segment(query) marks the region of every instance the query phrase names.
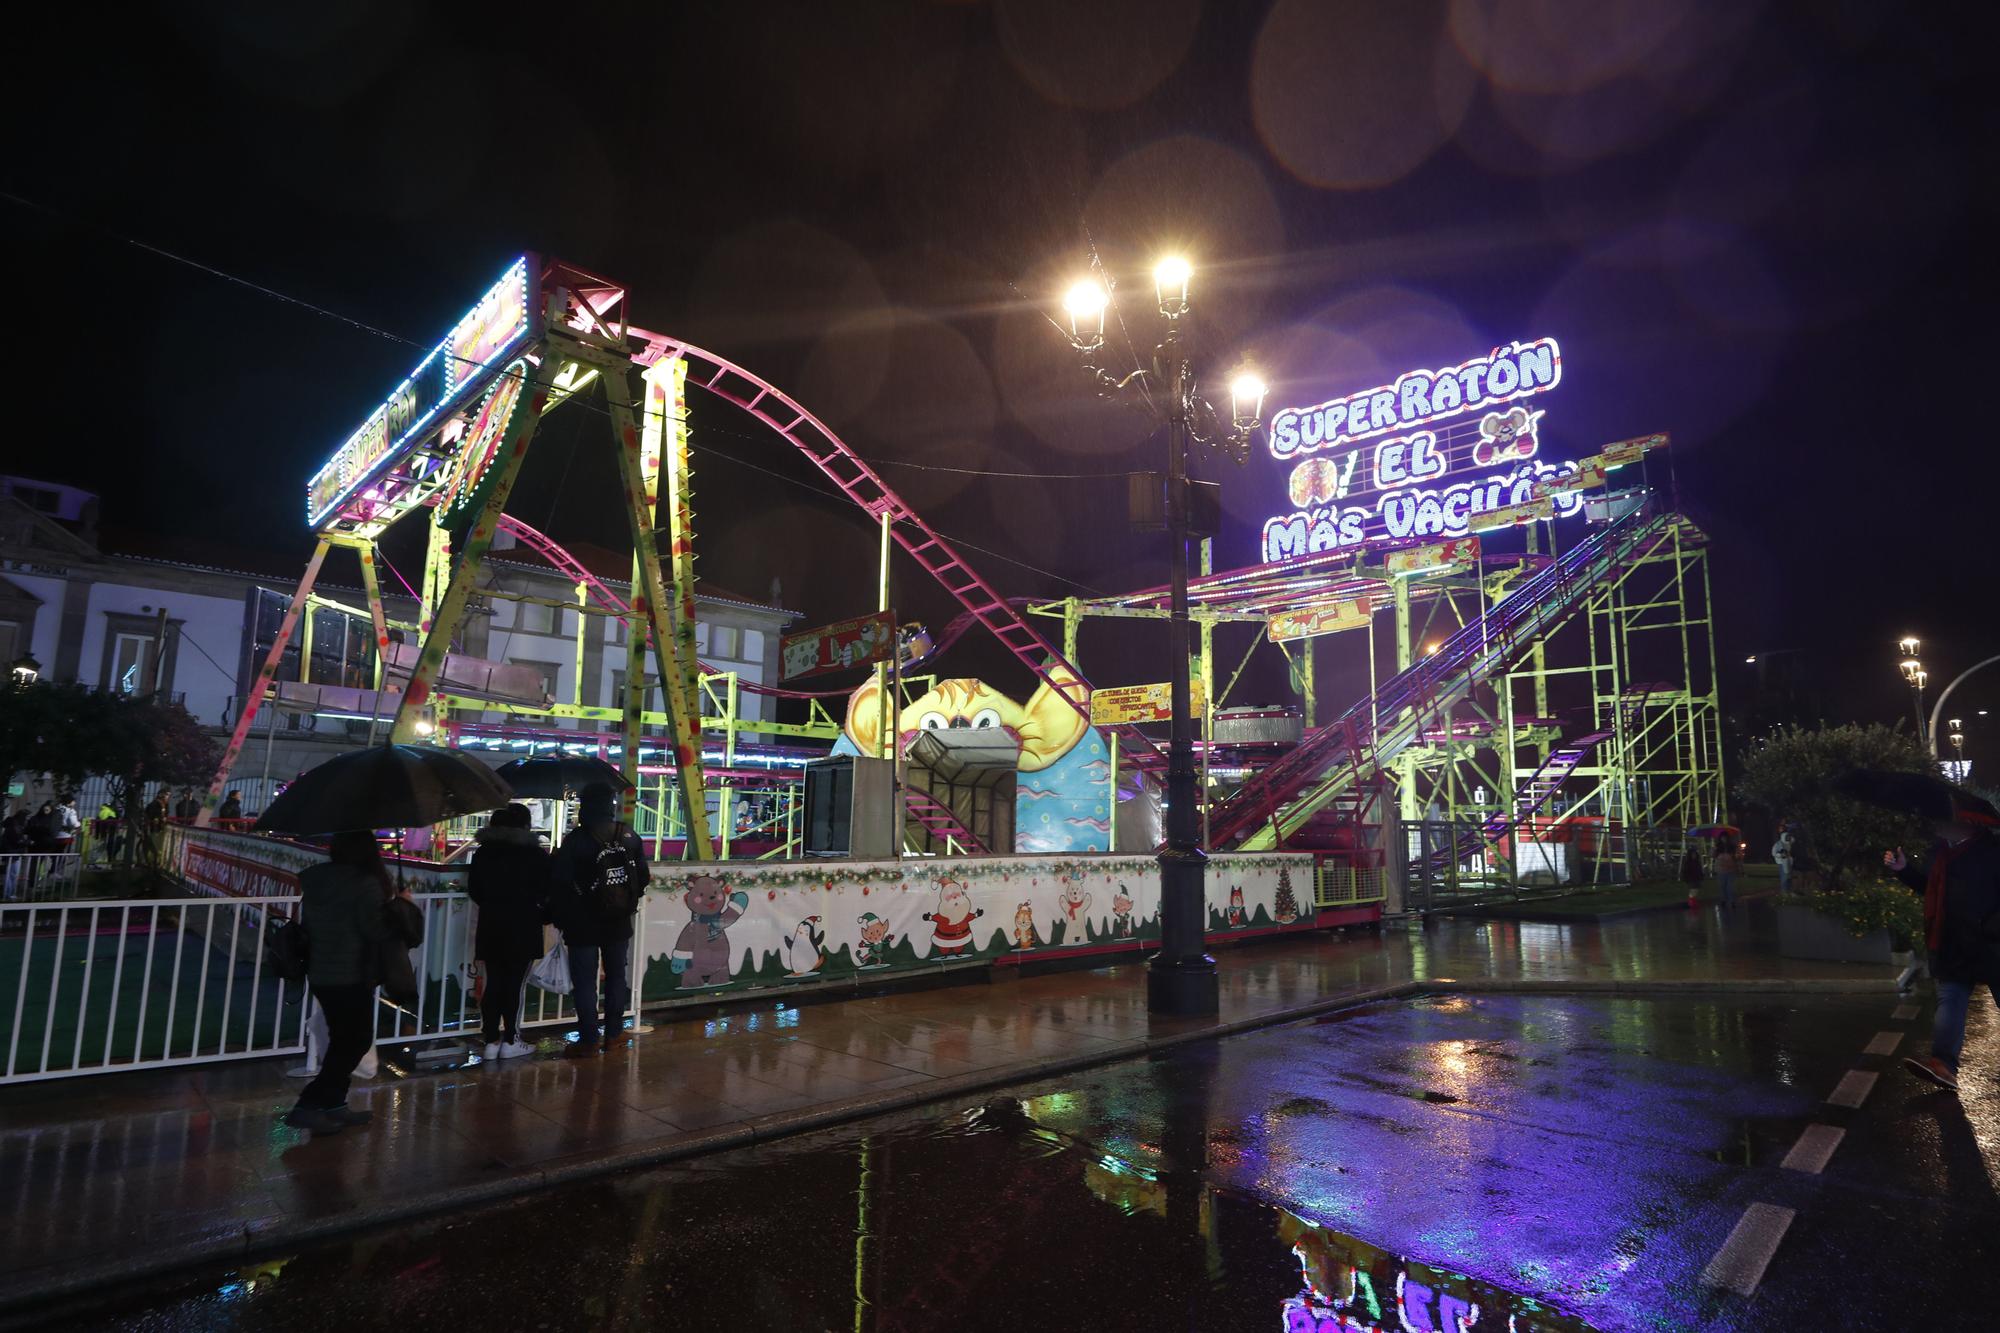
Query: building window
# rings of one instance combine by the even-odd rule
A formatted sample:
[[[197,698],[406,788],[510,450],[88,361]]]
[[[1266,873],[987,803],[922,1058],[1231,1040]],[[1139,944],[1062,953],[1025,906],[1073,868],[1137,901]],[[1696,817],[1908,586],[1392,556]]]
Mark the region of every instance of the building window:
[[[103,688],[119,694],[137,694],[146,692],[151,683],[146,674],[152,643],[151,636],[121,631],[115,635],[108,676]]]
[[[14,662],[22,653],[25,643],[23,628],[17,621],[0,621],[0,665],[8,665]]]
[[[712,632],[711,639],[715,656],[719,658],[735,660],[741,657],[741,630],[733,626],[715,626]]]
[[[511,657],[508,665],[535,670],[540,678],[542,692],[545,696],[558,702],[566,701],[558,692],[561,668],[559,664],[542,662],[515,657]]]

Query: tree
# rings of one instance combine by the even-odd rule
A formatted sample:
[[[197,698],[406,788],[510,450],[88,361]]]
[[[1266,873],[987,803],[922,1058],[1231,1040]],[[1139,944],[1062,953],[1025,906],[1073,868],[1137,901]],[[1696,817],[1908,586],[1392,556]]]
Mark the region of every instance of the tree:
[[[1781,818],[1791,818],[1799,823],[1809,866],[1819,874],[1826,888],[1836,891],[1879,878],[1881,853],[1892,846],[1918,847],[1928,836],[1920,820],[1836,794],[1833,783],[1851,769],[1936,773],[1937,767],[1915,737],[1895,727],[1850,724],[1806,730],[1788,728],[1754,744],[1746,755],[1737,795]]]
[[[1274,900],[1274,917],[1280,923],[1289,923],[1297,919],[1299,912],[1297,901],[1294,893],[1288,866],[1281,865]]]

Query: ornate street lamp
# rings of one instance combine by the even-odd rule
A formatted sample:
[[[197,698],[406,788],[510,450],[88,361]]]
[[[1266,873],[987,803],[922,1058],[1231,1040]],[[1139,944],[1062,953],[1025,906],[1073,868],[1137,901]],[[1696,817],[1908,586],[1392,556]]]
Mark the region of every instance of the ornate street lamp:
[[[1191,527],[1187,459],[1189,441],[1226,450],[1240,463],[1246,460],[1251,438],[1259,426],[1266,385],[1253,371],[1240,371],[1230,383],[1230,409],[1226,423],[1201,393],[1182,343],[1183,320],[1189,310],[1192,267],[1184,257],[1168,256],[1154,267],[1156,303],[1166,325],[1152,365],[1118,379],[1094,364],[1103,342],[1109,292],[1094,280],[1073,284],[1062,303],[1070,321],[1070,338],[1102,395],[1144,410],[1168,428],[1168,458],[1165,512],[1170,557],[1169,674],[1171,721],[1168,755],[1166,844],[1159,856],[1162,892],[1162,948],[1148,963],[1148,1008],[1167,1015],[1216,1013],[1219,1002],[1216,967],[1204,948],[1206,854],[1201,847],[1189,672],[1192,645],[1188,588]],[[1150,378],[1152,393],[1143,395],[1133,385]]]
[[[11,678],[14,685],[23,688],[33,685],[39,678],[41,664],[29,652],[25,652],[11,665]]]

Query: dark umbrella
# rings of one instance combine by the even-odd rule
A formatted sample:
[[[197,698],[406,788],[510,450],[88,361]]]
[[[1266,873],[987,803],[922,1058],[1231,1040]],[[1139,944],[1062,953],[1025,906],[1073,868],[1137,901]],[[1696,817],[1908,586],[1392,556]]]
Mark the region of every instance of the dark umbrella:
[[[1834,782],[1834,791],[1862,802],[1906,813],[1931,822],[1946,822],[1968,813],[1981,822],[2000,822],[2000,813],[1989,802],[1932,774],[1864,769],[1853,769]]]
[[[610,785],[614,790],[631,786],[616,767],[594,756],[556,755],[518,759],[501,766],[496,772],[517,797],[560,799],[568,792],[579,791],[594,783]]]
[[[484,763],[460,751],[430,746],[386,745],[343,754],[304,773],[273,800],[256,824],[258,830],[296,834],[427,826],[457,815],[494,809],[511,801],[512,792]]]

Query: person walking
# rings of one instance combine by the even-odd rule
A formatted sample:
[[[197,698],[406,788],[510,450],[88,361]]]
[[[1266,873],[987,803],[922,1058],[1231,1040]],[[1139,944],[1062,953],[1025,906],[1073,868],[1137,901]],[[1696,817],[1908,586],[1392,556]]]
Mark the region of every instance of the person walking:
[[[244,817],[240,791],[230,790],[216,813],[216,819],[220,821],[239,821]]]
[[[351,1074],[373,1041],[374,991],[378,983],[381,953],[393,940],[413,949],[422,940],[399,934],[387,907],[396,894],[371,831],[338,832],[332,839],[328,861],[309,867],[299,875],[301,920],[305,932],[308,986],[326,1021],[328,1036],[318,1075],[304,1087],[285,1121],[291,1126],[325,1134],[368,1122],[371,1113],[347,1107]]]
[[[1772,859],[1777,868],[1781,895],[1789,895],[1795,857],[1796,841],[1792,820],[1787,819],[1780,822],[1778,835],[1771,849]]]
[[[578,1025],[578,1040],[564,1054],[570,1057],[585,1057],[617,1049],[624,1041],[624,1025],[629,997],[628,964],[634,917],[648,878],[648,865],[638,837],[615,820],[616,798],[608,784],[594,783],[580,794],[579,828],[566,839],[557,853],[550,912],[563,936],[570,966]],[[603,1041],[600,1047],[598,978],[601,966],[603,977]]]
[[[64,793],[59,799],[55,813],[57,824],[59,850],[66,852],[73,850],[82,827],[82,820],[76,806],[76,798],[73,793]]]
[[[179,799],[175,803],[172,814],[176,820],[185,823],[190,823],[198,816],[201,803],[191,788],[184,788]]]
[[[1923,870],[1910,863],[1901,847],[1884,853],[1883,864],[1905,884],[1923,893],[1928,967],[1936,981],[1937,995],[1930,1056],[1905,1058],[1904,1063],[1914,1074],[1955,1093],[1972,989],[1984,983],[2000,1004],[2000,840],[1994,836],[1996,817],[1955,795],[1952,819],[1935,825],[1937,837]]]
[[[528,807],[514,803],[501,807],[476,834],[478,846],[470,862],[467,892],[479,910],[473,953],[486,969],[481,1004],[483,1052],[488,1061],[532,1055],[535,1047],[521,1040],[519,1023],[523,989],[529,968],[542,952],[542,931],[553,881],[553,861],[532,828]]]

